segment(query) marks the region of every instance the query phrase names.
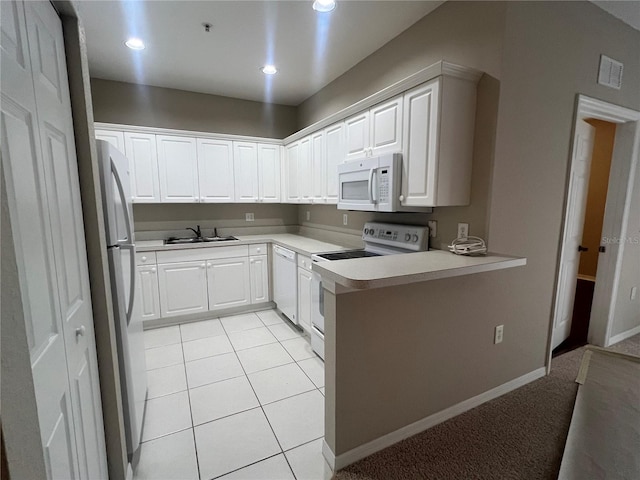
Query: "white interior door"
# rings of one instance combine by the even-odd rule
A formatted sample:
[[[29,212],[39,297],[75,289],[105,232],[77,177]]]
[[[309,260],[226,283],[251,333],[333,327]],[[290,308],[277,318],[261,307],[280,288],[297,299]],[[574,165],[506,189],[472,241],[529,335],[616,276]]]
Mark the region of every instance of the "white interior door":
[[[107,478],[105,450],[94,334],[82,216],[61,21],[49,2],[2,2],[2,159],[6,175],[11,220],[19,271],[38,413],[48,478]]]
[[[578,119],[575,133],[572,163],[568,193],[564,235],[559,273],[553,331],[552,348],[556,347],[566,339],[570,334],[580,253],[578,248],[582,239],[589,177],[595,134],[595,128],[583,121]]]

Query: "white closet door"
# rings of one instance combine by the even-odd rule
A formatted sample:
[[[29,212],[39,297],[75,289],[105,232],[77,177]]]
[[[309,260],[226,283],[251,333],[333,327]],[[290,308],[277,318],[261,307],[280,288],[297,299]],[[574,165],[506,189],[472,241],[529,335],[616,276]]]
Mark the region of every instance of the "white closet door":
[[[211,203],[230,203],[234,202],[234,169],[233,146],[231,141],[197,138],[197,145],[198,171],[199,179],[200,201]]]
[[[49,2],[2,2],[2,159],[5,170],[9,208],[16,252],[39,420],[48,478],[107,478],[107,472],[93,323],[73,132],[61,22]]]

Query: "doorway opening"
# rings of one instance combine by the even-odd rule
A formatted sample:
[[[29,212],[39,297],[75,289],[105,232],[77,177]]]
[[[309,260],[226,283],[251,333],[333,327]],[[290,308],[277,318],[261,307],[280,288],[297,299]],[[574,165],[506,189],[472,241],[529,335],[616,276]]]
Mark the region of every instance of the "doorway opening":
[[[597,119],[589,118],[584,121],[591,127],[589,137],[593,141],[586,144],[591,145],[590,158],[590,164],[585,182],[587,187],[585,199],[584,218],[581,229],[582,233],[577,253],[578,261],[578,267],[573,298],[573,304],[569,306],[571,318],[570,326],[567,338],[554,348],[552,353],[554,357],[587,344],[590,316],[596,280],[598,258],[601,248],[602,231],[609,184],[610,172],[617,124]]]
[[[604,347],[632,335],[639,326],[619,332],[620,328],[626,326],[626,320],[616,323],[616,314],[626,314],[629,300],[619,293],[630,286],[634,280],[622,276],[626,240],[630,220],[639,207],[632,203],[638,159],[640,154],[640,112],[578,94],[565,204],[563,229],[558,261],[553,314],[549,329],[547,374],[550,370],[553,351],[572,335],[574,307],[584,311],[575,313],[585,319],[574,326],[574,337],[584,342],[584,331],[588,331],[586,342]],[[610,159],[608,181],[604,181],[605,174],[599,169],[607,170],[606,161],[598,161],[591,176],[590,172],[597,130],[600,138],[597,154]],[[590,178],[601,185],[594,188],[594,195],[599,188],[601,200],[593,199],[600,206],[587,209]],[[598,239],[596,245],[586,245],[594,236]],[[613,136],[612,149],[608,154],[606,145],[610,143]],[[598,214],[597,209],[605,208],[602,214]],[[602,206],[603,195],[606,200]]]

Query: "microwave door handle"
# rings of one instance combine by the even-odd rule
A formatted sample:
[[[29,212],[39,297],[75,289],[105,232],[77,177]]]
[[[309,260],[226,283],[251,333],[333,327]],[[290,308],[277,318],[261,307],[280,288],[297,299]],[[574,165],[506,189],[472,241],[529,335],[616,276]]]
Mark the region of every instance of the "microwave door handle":
[[[374,192],[374,187],[373,183],[374,179],[374,175],[375,169],[371,168],[369,174],[369,178],[368,182],[369,190],[369,201],[373,204],[377,203],[377,200],[375,199]]]

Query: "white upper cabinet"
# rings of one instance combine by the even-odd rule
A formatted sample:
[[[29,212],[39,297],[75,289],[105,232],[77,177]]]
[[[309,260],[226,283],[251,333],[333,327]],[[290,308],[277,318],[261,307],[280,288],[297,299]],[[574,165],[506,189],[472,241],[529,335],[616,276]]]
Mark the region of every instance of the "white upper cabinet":
[[[257,144],[252,142],[233,142],[234,152],[235,197],[235,201],[243,203],[258,201],[259,192],[258,183],[258,161]]]
[[[312,184],[311,177],[312,173],[311,166],[311,137],[307,136],[300,140],[300,146],[298,154],[297,185],[298,184],[300,203],[310,203],[312,194],[311,195]]]
[[[404,144],[401,205],[408,207],[420,207],[466,205],[470,203],[470,192],[476,101],[476,86],[474,82],[447,76],[442,76],[405,93],[404,98]]]
[[[231,203],[235,201],[234,176],[234,165],[233,146],[231,141],[197,138],[197,157],[199,184],[200,202],[213,203]]]
[[[370,109],[370,156],[378,156],[384,154],[402,152],[402,124],[403,118],[402,114],[403,100],[402,95]]]
[[[388,153],[402,152],[402,117],[403,97],[399,96],[349,118],[344,122],[346,131],[346,161],[353,160],[365,157],[377,156]]]
[[[326,196],[326,158],[324,153],[325,147],[324,131],[320,131],[311,135],[310,141],[311,143],[310,179],[311,185],[311,201],[314,203],[324,203]]]
[[[157,154],[156,135],[150,134],[124,132],[125,154],[129,160],[132,197],[133,201],[137,203],[158,203],[161,201],[160,190],[160,180],[158,168]]]
[[[157,155],[160,178],[161,202],[186,203],[199,201],[199,194],[196,139],[192,137],[157,135]]]
[[[95,132],[96,139],[104,140],[108,142],[120,151],[120,152],[125,153],[124,133],[119,131],[106,130],[102,130],[96,129]]]
[[[338,179],[337,166],[345,161],[346,156],[345,147],[344,123],[341,122],[325,128],[324,132],[325,172],[325,199],[327,203],[337,203],[338,199]]]
[[[269,203],[279,203],[281,200],[281,192],[280,188],[281,178],[281,146],[274,144],[258,144],[258,169],[259,201]]]
[[[367,110],[345,120],[346,154],[345,160],[349,161],[367,156],[370,142],[369,137],[370,132],[369,119],[369,111]]]
[[[297,141],[285,147],[285,188],[286,194],[284,199],[286,203],[300,203],[300,198],[298,180],[298,163],[300,148],[300,141]]]

